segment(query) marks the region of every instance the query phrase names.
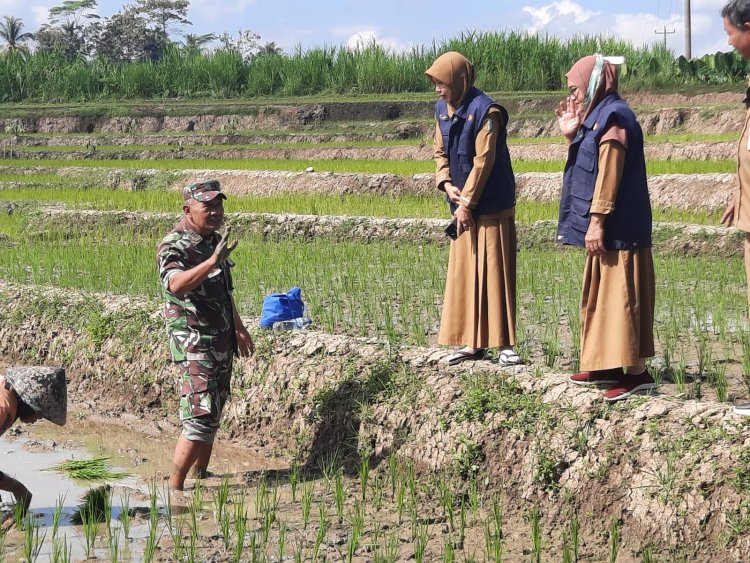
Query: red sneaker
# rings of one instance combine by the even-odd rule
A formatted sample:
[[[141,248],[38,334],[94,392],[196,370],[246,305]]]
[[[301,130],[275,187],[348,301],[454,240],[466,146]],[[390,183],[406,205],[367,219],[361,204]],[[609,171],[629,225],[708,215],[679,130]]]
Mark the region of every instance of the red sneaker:
[[[569,381],[574,384],[586,386],[607,385],[617,384],[624,375],[622,368],[610,368],[612,369],[590,371],[577,373],[569,376]]]
[[[632,375],[626,374],[622,380],[616,385],[604,393],[604,399],[608,402],[613,402],[628,398],[632,395],[647,392],[656,388],[655,382],[646,369],[642,374]]]

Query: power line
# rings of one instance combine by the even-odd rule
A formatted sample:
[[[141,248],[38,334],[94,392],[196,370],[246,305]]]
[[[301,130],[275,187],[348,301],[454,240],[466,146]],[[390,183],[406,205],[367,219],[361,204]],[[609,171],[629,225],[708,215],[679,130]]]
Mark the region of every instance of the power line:
[[[663,44],[665,51],[667,48],[667,35],[670,34],[674,34],[677,32],[674,30],[667,30],[666,26],[663,26],[663,31],[655,30],[655,34],[659,35],[663,35]]]

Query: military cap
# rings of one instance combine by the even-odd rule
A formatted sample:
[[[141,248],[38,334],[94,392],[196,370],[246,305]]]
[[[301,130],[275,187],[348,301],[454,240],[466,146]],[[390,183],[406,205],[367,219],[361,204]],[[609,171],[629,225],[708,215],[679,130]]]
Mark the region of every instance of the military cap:
[[[52,367],[35,366],[31,367],[11,367],[6,370],[6,379],[19,397],[24,402],[42,417],[60,426],[66,424],[67,412],[67,388],[64,369],[60,367]]]
[[[218,196],[220,196],[226,199],[226,195],[222,191],[218,180],[210,180],[193,183],[187,186],[183,190],[183,196],[185,201],[192,199],[196,201],[203,202],[211,201]]]

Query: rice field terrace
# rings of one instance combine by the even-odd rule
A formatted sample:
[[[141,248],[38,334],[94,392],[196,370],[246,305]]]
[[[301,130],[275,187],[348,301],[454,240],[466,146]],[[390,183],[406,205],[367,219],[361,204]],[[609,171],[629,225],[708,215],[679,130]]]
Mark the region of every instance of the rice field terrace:
[[[433,186],[431,102],[393,99],[369,101],[285,100],[266,105],[140,103],[109,117],[88,105],[23,104],[0,111],[0,293],[6,305],[0,317],[1,362],[62,364],[68,368],[74,417],[63,431],[43,425],[21,439],[60,439],[106,419],[111,436],[136,430],[162,446],[146,455],[144,444],[132,436],[117,467],[154,457],[138,475],[140,511],[132,511],[133,489],[118,485],[103,497],[102,521],[67,522],[70,507],[31,507],[40,515],[1,537],[5,559],[69,561],[79,557],[121,561],[742,561],[750,551],[750,425],[730,412],[732,403],[750,399],[750,338],[741,233],[718,223],[734,187],[736,136],[744,114],[739,91],[685,96],[633,92],[631,100],[644,126],[654,220],[657,354],[649,366],[660,386],[653,395],[606,406],[596,391],[568,388],[566,375],[578,369],[580,291],[584,253],[554,245],[558,197],[566,150],[550,116],[558,95],[512,96],[509,144],[517,177],[519,345],[525,366],[508,370],[489,360],[448,368],[441,361],[450,351],[436,346],[448,256],[447,207]],[[256,326],[264,295],[299,285],[313,323],[311,330],[282,333],[253,330],[258,353],[238,363],[219,442],[263,455],[256,468],[219,464],[210,478],[194,482],[184,496],[163,492],[173,438],[177,439],[176,405],[159,306],[154,247],[180,214],[184,184],[217,177],[228,195],[227,220],[240,242],[233,254],[236,304],[249,326]],[[118,454],[102,445],[90,453],[95,459]]]

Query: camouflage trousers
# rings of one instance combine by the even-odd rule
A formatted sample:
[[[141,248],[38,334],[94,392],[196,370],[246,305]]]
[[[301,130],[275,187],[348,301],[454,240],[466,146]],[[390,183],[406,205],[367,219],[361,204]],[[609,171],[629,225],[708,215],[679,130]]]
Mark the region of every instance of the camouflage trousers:
[[[187,440],[213,443],[219,427],[222,412],[230,393],[230,387],[233,357],[229,354],[226,360],[219,362],[211,360],[190,360],[178,362],[182,372],[178,382],[178,390],[180,395],[179,408],[179,413],[182,429],[182,434]]]

